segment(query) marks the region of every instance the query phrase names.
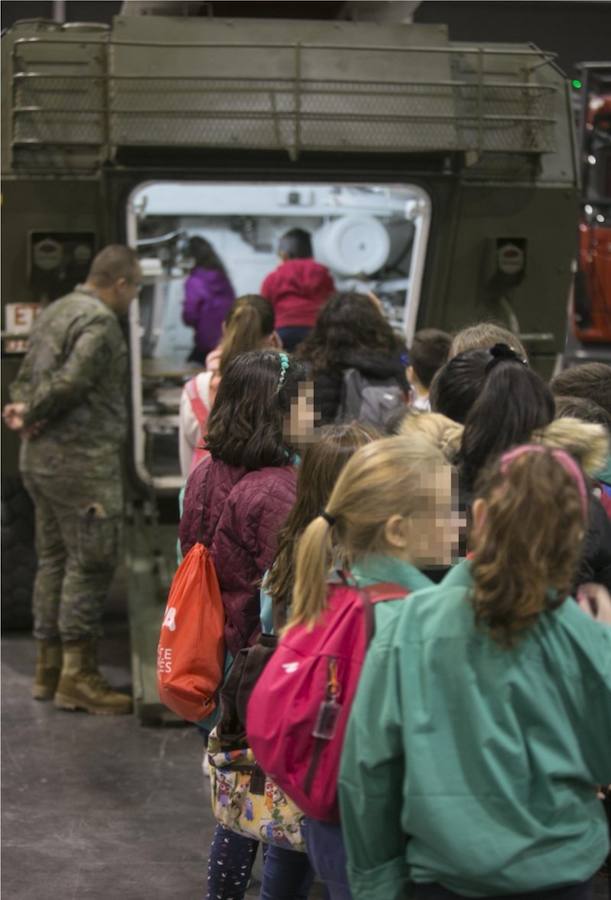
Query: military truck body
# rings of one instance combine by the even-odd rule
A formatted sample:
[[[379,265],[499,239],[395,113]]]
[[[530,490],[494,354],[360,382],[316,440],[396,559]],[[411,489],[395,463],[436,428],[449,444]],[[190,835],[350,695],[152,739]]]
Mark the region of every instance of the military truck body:
[[[177,396],[188,373],[186,335],[180,323],[181,289],[186,272],[185,237],[201,233],[215,241],[239,290],[258,290],[261,276],[275,265],[275,240],[288,222],[309,227],[339,286],[376,289],[393,324],[404,330],[408,343],[416,328],[434,326],[451,330],[486,317],[502,320],[521,334],[536,368],[549,375],[565,343],[567,297],[576,250],[577,168],[569,91],[551,56],[529,45],[468,45],[449,41],[444,26],[391,26],[334,22],[185,19],[154,16],[116,19],[111,29],[21,22],[3,40],[3,344],[4,386],[19,367],[33,305],[54,300],[82,277],[93,254],[106,243],[127,241],[140,248],[147,282],[130,316],[132,438],[128,465],[127,554],[136,702],[142,717],[157,715],[154,651],[167,580],[173,569],[179,477],[177,458]],[[5,473],[16,472],[16,442],[4,435]]]

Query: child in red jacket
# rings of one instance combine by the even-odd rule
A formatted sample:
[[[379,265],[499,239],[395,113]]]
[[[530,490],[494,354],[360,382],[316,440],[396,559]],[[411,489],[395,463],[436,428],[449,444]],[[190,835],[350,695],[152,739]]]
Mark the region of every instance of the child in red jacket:
[[[278,251],[282,261],[278,268],[266,277],[261,288],[261,294],[271,303],[274,308],[277,331],[282,341],[284,349],[291,352],[302,342],[312,329],[320,309],[335,290],[334,282],[328,270],[322,265],[314,261],[310,233],[297,228],[288,231],[280,239]]]

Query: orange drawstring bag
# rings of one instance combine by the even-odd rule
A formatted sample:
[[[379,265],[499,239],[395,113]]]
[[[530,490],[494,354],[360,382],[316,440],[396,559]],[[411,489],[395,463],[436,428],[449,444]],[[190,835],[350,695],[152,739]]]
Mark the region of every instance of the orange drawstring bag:
[[[194,722],[208,717],[216,708],[218,691],[223,677],[225,651],[224,640],[224,612],[219,584],[212,560],[203,544],[199,541],[188,552],[175,574],[171,585],[158,644],[157,671],[158,692],[162,702],[181,717]]]

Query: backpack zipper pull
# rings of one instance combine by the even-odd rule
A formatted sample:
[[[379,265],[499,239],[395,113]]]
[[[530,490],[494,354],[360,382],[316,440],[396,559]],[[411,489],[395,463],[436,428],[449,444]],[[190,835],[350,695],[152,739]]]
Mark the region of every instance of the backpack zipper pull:
[[[335,734],[339,717],[341,706],[337,701],[341,691],[341,686],[337,677],[337,658],[330,657],[328,663],[328,680],[325,700],[320,705],[312,737],[323,740],[332,740]]]

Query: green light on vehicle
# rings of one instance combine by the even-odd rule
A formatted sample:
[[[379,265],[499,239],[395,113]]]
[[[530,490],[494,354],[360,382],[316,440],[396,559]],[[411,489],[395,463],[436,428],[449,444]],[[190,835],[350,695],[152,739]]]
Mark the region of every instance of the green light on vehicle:
[[[582,86],[582,81],[578,79],[573,79],[571,83],[573,88],[577,90],[581,89],[583,85]]]

